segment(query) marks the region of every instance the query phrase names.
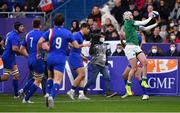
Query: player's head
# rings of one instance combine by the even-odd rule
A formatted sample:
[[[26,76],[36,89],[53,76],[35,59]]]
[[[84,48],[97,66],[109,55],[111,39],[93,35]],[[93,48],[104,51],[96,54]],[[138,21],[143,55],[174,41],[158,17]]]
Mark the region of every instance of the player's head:
[[[22,23],[18,22],[15,22],[14,24],[14,28],[18,33],[22,33],[24,31],[24,27]]]
[[[57,26],[62,26],[64,23],[64,16],[61,14],[56,14],[54,20],[54,25]]]
[[[80,27],[80,29],[83,33],[84,34],[88,34],[90,30],[90,27],[88,23],[82,23]]]
[[[33,28],[41,28],[41,20],[39,19],[34,19],[32,24],[33,26]]]
[[[133,16],[131,12],[130,11],[126,11],[125,13],[124,11],[123,18],[124,20],[128,20],[133,19]]]

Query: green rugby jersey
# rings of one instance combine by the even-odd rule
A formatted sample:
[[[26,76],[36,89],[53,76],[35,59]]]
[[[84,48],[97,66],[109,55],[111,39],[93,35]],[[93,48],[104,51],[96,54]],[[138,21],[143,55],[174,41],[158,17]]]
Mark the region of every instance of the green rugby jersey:
[[[138,27],[134,25],[134,22],[136,21],[132,20],[126,20],[124,24],[124,29],[126,40],[127,45],[128,43],[132,44],[139,45],[138,42],[138,35],[136,30],[137,28]]]

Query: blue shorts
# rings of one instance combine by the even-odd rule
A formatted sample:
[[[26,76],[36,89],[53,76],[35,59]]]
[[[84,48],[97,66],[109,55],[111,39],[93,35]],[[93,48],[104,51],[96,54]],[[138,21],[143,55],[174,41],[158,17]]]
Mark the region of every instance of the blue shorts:
[[[69,58],[69,63],[71,68],[75,70],[78,68],[83,67],[84,67],[83,61],[80,55],[75,54],[71,54]]]
[[[15,58],[10,58],[2,57],[3,64],[5,69],[9,69],[12,70],[14,65],[16,65],[16,61]]]
[[[53,57],[55,56],[51,57],[52,56],[48,57],[47,58],[47,66],[50,71],[56,70],[61,72],[64,73],[65,66],[66,60],[66,56],[61,56]]]
[[[44,73],[45,68],[44,70],[45,65],[44,67],[44,61],[41,59],[37,60],[36,58],[34,59],[30,59],[28,62],[28,63],[30,70],[36,73],[42,74],[43,73]]]

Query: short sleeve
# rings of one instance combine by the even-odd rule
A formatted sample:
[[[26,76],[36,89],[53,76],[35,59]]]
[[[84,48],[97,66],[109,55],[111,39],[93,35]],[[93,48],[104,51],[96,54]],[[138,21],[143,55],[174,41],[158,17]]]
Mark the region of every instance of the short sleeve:
[[[20,37],[16,36],[12,39],[12,46],[19,46],[19,38]]]

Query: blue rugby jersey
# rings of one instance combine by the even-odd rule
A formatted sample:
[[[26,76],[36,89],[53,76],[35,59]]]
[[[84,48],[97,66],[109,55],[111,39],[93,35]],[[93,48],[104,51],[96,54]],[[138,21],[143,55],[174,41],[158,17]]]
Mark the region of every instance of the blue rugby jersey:
[[[47,59],[50,62],[51,61],[55,63],[56,62],[58,62],[65,63],[67,54],[68,47],[68,43],[71,42],[75,41],[73,37],[71,32],[68,30],[62,27],[57,27],[57,26],[55,27],[50,29],[44,33],[42,37],[47,41],[48,41],[50,45],[50,50],[49,48]]]
[[[75,33],[73,37],[74,37],[74,39],[79,43],[77,44],[82,44],[83,42],[83,37],[81,32],[80,31],[76,33]],[[81,48],[72,48],[70,52],[70,55],[72,53],[76,53],[80,54],[81,52]]]
[[[43,33],[42,31],[34,29],[35,30],[32,30],[26,34],[26,38],[23,40],[22,45],[22,46],[26,47],[30,58],[33,57],[37,58],[36,57],[37,51],[37,45],[38,41],[41,37]]]

